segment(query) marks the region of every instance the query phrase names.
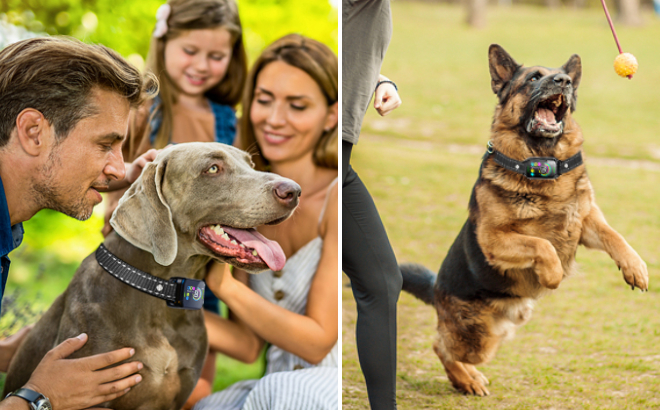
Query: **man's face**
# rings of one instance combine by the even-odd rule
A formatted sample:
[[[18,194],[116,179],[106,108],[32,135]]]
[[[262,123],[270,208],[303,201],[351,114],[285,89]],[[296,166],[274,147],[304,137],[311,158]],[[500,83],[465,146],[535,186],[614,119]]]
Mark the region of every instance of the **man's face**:
[[[90,101],[95,106],[95,114],[80,121],[62,142],[52,147],[46,162],[35,179],[33,193],[43,208],[50,208],[80,220],[86,220],[91,216],[93,207],[103,200],[97,189],[107,189],[110,180],[120,180],[124,178],[125,170],[121,149],[121,145],[128,129],[130,106],[128,100],[116,93],[100,89],[96,89],[91,92]],[[54,130],[51,126],[51,132],[54,136]]]

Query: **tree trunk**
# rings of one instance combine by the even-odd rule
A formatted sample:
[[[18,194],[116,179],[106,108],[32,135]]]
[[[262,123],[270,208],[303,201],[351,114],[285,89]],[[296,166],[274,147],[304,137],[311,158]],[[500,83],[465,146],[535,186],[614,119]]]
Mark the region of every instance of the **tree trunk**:
[[[467,8],[467,18],[466,20],[469,25],[476,28],[481,28],[485,27],[486,23],[486,18],[487,0],[465,0]]]
[[[546,6],[551,9],[558,9],[561,5],[561,0],[545,0]]]
[[[621,24],[631,26],[637,26],[642,24],[642,21],[640,11],[640,0],[618,0],[618,7],[619,11],[618,20]]]

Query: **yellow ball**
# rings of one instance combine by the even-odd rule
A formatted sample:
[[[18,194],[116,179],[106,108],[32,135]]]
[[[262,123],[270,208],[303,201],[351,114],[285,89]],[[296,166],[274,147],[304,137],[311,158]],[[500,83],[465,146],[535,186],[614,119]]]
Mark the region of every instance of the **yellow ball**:
[[[616,58],[614,63],[614,67],[615,71],[619,76],[624,77],[631,75],[636,73],[638,67],[638,63],[636,59],[632,54],[628,53],[620,53]]]

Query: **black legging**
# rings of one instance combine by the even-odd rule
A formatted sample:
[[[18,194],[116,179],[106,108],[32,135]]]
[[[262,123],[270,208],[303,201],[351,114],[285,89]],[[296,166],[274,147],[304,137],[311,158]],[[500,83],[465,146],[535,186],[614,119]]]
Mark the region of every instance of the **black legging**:
[[[350,278],[358,314],[356,330],[357,348],[361,367],[364,374],[371,408],[375,410],[388,409],[396,409],[396,306],[402,284],[402,280],[395,256],[375,205],[367,189],[350,165],[351,143],[342,140],[342,194],[343,270]]]

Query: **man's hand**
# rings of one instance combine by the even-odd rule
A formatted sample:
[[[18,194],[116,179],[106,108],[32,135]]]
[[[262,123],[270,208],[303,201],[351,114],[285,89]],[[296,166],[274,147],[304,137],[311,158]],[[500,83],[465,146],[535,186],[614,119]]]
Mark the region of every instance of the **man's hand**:
[[[77,337],[68,339],[48,352],[36,368],[25,387],[40,393],[49,398],[53,408],[57,410],[72,410],[85,409],[116,398],[125,394],[134,386],[142,380],[142,376],[134,374],[143,367],[142,363],[136,362],[125,363],[111,368],[106,368],[131,357],[136,352],[131,348],[125,348],[89,357],[74,359],[64,359],[82,347],[88,339],[84,333]]]
[[[7,338],[0,341],[0,372],[5,373],[7,372],[12,359],[14,355],[29,332],[32,329],[33,325],[29,325],[21,329],[13,335]]]
[[[374,99],[374,107],[382,117],[384,116],[400,106],[402,102],[396,89],[392,83],[381,83],[376,89]],[[390,81],[387,77],[380,75],[379,78],[379,82],[384,81]]]

